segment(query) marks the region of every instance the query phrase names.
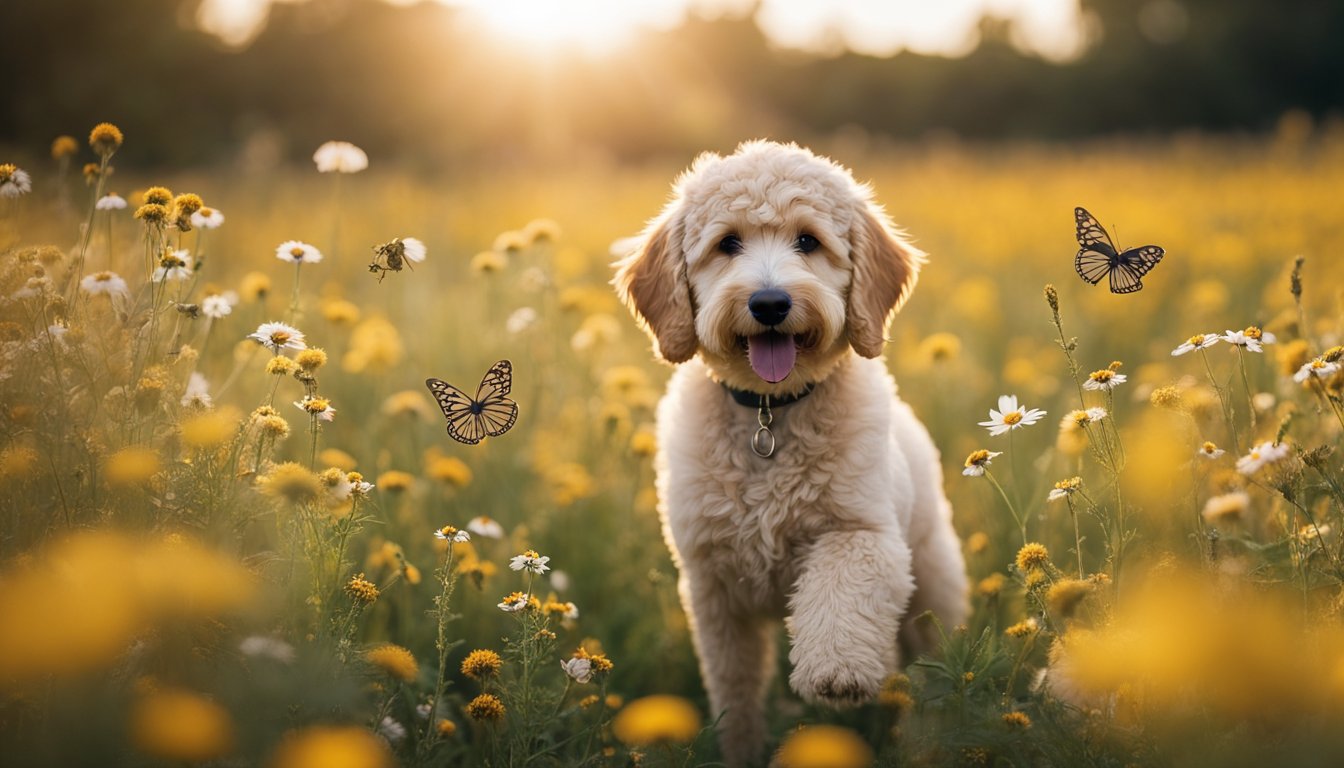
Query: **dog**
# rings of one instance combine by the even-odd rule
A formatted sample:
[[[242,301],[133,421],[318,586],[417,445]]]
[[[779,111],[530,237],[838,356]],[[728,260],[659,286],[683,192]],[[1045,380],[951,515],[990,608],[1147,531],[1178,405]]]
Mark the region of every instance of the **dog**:
[[[925,255],[906,240],[847,169],[796,145],[757,140],[743,143],[732,156],[703,153],[675,183],[672,199],[614,266],[616,291],[654,341],[655,355],[677,366],[658,408],[656,482],[663,533],[679,571],[679,589],[727,764],[737,766],[759,762],[765,742],[764,697],[775,667],[776,622],[783,617],[790,637],[791,686],[805,701],[841,707],[872,699],[905,654],[925,653],[936,645],[937,626],[913,619],[930,610],[946,627],[962,623],[968,609],[965,565],[942,485],[940,457],[924,426],[897,395],[895,383],[881,358],[888,323],[914,286]]]

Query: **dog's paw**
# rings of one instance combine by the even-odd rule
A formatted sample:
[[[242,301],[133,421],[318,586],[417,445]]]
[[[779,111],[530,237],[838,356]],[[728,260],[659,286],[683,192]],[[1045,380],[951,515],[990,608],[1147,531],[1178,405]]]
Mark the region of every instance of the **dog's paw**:
[[[857,706],[871,699],[878,693],[885,675],[881,668],[871,669],[863,665],[845,664],[837,660],[823,663],[796,665],[790,676],[791,687],[807,702],[837,708],[843,708]]]

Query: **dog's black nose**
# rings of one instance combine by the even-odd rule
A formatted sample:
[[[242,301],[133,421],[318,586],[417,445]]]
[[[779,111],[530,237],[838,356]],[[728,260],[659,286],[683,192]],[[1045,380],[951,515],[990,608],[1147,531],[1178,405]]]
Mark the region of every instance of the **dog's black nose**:
[[[749,298],[748,307],[753,317],[759,322],[768,326],[776,326],[786,318],[791,307],[791,299],[787,293],[778,289],[764,289],[755,292]]]

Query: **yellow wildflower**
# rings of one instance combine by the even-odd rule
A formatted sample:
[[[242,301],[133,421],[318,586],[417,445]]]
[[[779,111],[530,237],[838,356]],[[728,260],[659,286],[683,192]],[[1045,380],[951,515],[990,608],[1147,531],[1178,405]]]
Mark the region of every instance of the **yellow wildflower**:
[[[398,645],[387,643],[365,651],[364,656],[364,661],[391,677],[409,683],[414,682],[419,674],[419,668],[415,658],[408,649]]]

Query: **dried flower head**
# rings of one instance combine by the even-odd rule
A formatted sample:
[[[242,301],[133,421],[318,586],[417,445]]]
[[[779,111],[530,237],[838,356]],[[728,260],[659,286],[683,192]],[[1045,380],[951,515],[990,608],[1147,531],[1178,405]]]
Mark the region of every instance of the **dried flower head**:
[[[322,486],[318,476],[303,466],[294,462],[285,462],[275,466],[259,480],[260,489],[268,495],[283,498],[294,504],[310,503],[316,501],[322,493]]]
[[[328,357],[323,349],[310,347],[298,352],[294,358],[297,365],[304,371],[308,373],[313,373],[327,363]]]
[[[1069,618],[1074,614],[1078,606],[1086,596],[1092,592],[1093,586],[1090,582],[1077,579],[1063,579],[1052,584],[1046,594],[1046,603],[1053,615],[1060,618]]]
[[[169,211],[164,205],[156,203],[146,203],[138,208],[134,213],[134,217],[142,221],[148,226],[155,226],[160,227],[166,225],[169,217]]]
[[[483,693],[474,698],[466,707],[466,714],[474,720],[489,722],[496,722],[504,718],[506,711],[503,702],[497,697],[491,694]]]
[[[364,578],[364,574],[362,572],[350,578],[344,588],[345,593],[355,602],[366,605],[371,604],[377,600],[380,595],[377,586]]]
[[[496,651],[485,649],[477,649],[468,654],[461,664],[461,672],[466,676],[476,680],[483,680],[497,675],[502,667],[502,659]]]
[[[364,661],[392,678],[409,683],[413,682],[419,677],[419,669],[418,664],[412,653],[407,649],[398,645],[389,643],[380,645],[364,652]]]
[[[1150,403],[1156,407],[1174,410],[1178,410],[1182,408],[1182,393],[1180,388],[1172,385],[1155,388],[1150,396]]]
[[[67,135],[62,135],[53,140],[50,151],[53,159],[61,160],[68,157],[72,156],[78,152],[79,148],[78,142],[74,137]]]
[[[123,143],[123,134],[115,124],[104,122],[96,125],[91,131],[89,140],[90,146],[96,154],[105,159],[111,156]]]
[[[1024,573],[1042,570],[1048,566],[1050,562],[1048,551],[1045,546],[1039,543],[1032,542],[1024,545],[1018,552],[1015,560],[1017,568]]]

